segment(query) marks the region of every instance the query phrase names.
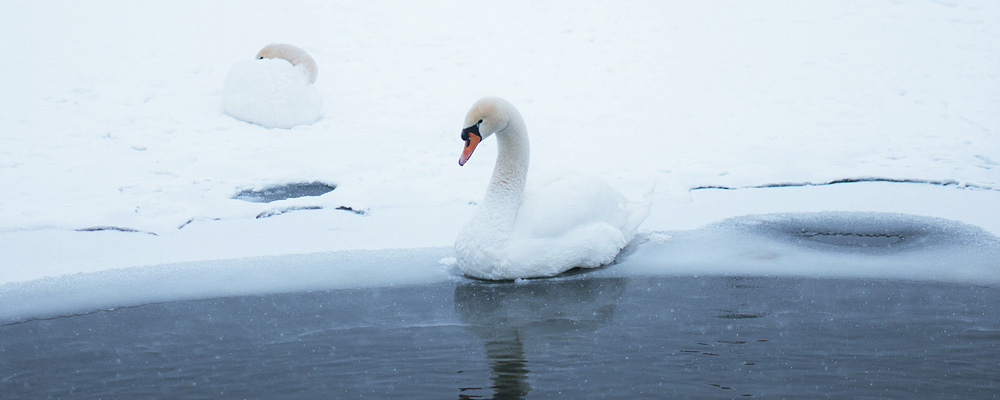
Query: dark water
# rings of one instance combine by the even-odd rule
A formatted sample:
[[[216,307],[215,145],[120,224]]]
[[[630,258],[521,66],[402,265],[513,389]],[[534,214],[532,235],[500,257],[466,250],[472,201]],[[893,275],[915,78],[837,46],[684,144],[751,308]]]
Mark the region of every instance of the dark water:
[[[522,283],[466,283],[226,298],[147,305],[72,317],[30,321],[0,327],[0,397],[7,399],[74,398],[129,399],[444,398],[805,398],[928,398],[1000,398],[1000,288],[905,281],[714,277],[598,278],[581,275]]]
[[[332,185],[319,182],[306,182],[304,183],[292,183],[280,185],[269,186],[259,190],[255,190],[249,189],[241,191],[234,196],[234,199],[257,203],[267,203],[294,198],[314,196],[320,196],[336,189],[336,185]]]

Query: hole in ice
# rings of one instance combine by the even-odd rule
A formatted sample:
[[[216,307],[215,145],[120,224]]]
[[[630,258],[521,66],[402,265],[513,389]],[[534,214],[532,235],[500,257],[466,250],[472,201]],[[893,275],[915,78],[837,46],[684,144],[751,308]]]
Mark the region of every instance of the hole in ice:
[[[335,190],[336,186],[320,182],[310,182],[306,183],[292,183],[270,186],[257,190],[250,189],[241,191],[234,196],[233,199],[257,203],[268,203],[283,200],[302,197],[319,196]]]
[[[142,231],[132,228],[127,227],[109,226],[95,226],[77,229],[75,231],[82,232],[93,232],[110,231],[114,231],[130,233],[144,233],[152,235],[157,236],[157,234],[153,232],[148,232]]]
[[[895,252],[988,242],[995,242],[996,238],[977,227],[943,219],[902,214],[863,212],[833,212],[808,214],[779,214],[738,218],[727,222],[731,226],[748,233],[759,234],[803,246],[839,251]]]
[[[899,244],[906,240],[906,236],[898,234],[862,234],[850,232],[807,232],[800,235],[804,238],[836,246],[852,246],[869,247],[890,246]]]
[[[759,312],[761,313],[753,313],[733,312],[729,312],[726,310],[720,310],[724,312],[724,313],[717,316],[717,318],[724,319],[740,320],[741,319],[754,319],[763,317],[767,315],[767,313]]]

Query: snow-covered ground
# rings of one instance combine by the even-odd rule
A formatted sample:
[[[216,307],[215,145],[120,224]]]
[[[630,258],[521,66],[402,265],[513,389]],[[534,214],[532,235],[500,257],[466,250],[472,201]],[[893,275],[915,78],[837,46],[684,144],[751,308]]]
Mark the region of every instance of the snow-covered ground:
[[[299,254],[369,250],[431,248],[417,253],[443,257],[485,190],[497,144],[487,139],[467,166],[457,166],[464,112],[481,95],[505,96],[524,114],[532,142],[532,177],[567,169],[597,174],[624,192],[635,192],[658,180],[652,213],[639,232],[690,231],[733,216],[774,212],[879,211],[938,217],[968,223],[1000,236],[1000,7],[997,1],[863,1],[818,2],[736,1],[683,2],[469,1],[205,2],[8,2],[0,16],[4,61],[0,69],[0,289],[20,293],[42,278],[154,265],[226,260]],[[270,42],[290,42],[308,51],[320,65],[317,86],[324,100],[323,116],[315,124],[289,129],[268,129],[236,120],[221,111],[221,90],[228,70]],[[241,191],[308,181],[338,186],[326,195],[260,203],[233,199]],[[394,268],[358,271],[332,262],[332,281],[407,283],[439,279]],[[822,184],[846,179],[873,179],[880,182],[766,188],[773,184]],[[144,269],[154,274],[181,269],[175,265]],[[78,279],[100,281],[98,273]]]

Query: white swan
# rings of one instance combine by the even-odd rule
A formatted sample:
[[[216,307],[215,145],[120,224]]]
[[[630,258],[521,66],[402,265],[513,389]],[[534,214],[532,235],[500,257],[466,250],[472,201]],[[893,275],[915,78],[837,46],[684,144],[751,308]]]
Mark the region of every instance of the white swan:
[[[323,104],[321,95],[314,85],[319,70],[314,59],[302,49],[288,44],[274,43],[268,45],[259,51],[254,60],[246,60],[234,65],[227,76],[223,92],[223,107],[226,113],[238,119],[271,128],[290,128],[298,125],[311,124],[319,118]]]
[[[495,280],[554,276],[575,267],[590,268],[612,263],[619,252],[633,237],[639,225],[649,214],[652,186],[642,199],[630,201],[597,177],[577,175],[556,180],[525,192],[529,160],[529,143],[523,118],[511,103],[499,98],[487,97],[476,102],[467,114],[462,135],[465,145],[458,164],[465,165],[480,141],[495,134],[498,142],[498,155],[492,176],[485,195],[474,215],[461,231],[455,243],[457,265],[464,274],[475,278]]]

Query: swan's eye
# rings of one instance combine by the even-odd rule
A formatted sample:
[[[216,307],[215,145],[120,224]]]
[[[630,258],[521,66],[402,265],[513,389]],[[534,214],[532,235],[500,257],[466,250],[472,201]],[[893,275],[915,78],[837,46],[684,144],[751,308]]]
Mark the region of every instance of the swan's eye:
[[[483,123],[483,119],[480,119],[477,123],[476,125],[479,126]]]
[[[265,58],[262,56],[261,57],[257,58],[261,60]]]

